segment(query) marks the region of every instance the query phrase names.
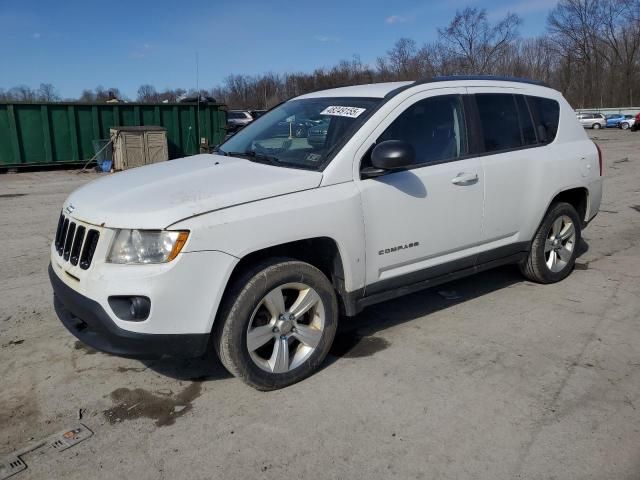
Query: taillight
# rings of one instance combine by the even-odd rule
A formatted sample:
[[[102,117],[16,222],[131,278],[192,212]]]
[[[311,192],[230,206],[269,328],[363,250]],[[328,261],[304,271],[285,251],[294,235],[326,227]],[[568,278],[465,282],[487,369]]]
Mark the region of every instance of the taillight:
[[[598,154],[600,176],[603,176],[603,158],[601,149],[594,141],[594,145],[596,146]]]

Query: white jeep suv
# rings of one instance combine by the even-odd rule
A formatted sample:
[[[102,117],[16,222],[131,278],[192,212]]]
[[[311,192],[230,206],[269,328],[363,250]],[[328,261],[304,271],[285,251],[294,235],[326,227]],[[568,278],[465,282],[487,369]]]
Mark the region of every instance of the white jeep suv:
[[[204,154],[138,168],[97,180],[73,192],[64,203],[51,251],[50,274],[58,316],[75,337],[98,350],[126,356],[197,356],[214,347],[227,370],[260,390],[276,389],[297,382],[318,368],[332,344],[339,319],[346,321],[369,305],[503,264],[518,263],[525,277],[542,284],[560,281],[572,272],[583,229],[599,210],[602,191],[602,158],[596,145],[588,138],[567,101],[556,91],[531,81],[492,77],[441,77],[427,81],[371,84],[321,91],[294,98],[266,113],[220,146],[216,154]],[[311,146],[306,138],[287,135],[279,125],[298,119],[327,122],[325,141]]]

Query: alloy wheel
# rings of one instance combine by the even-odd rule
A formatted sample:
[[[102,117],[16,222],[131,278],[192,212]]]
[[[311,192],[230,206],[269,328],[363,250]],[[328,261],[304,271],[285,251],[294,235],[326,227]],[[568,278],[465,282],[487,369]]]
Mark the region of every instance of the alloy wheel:
[[[326,315],[323,303],[318,293],[311,287],[303,283],[290,283],[276,287],[264,296],[252,314],[246,333],[246,343],[251,359],[259,368],[270,373],[286,373],[298,367],[310,358],[320,343],[323,336]]]
[[[548,234],[544,249],[546,265],[552,272],[556,273],[564,269],[571,260],[575,248],[576,238],[575,226],[569,216],[565,215],[561,215],[554,221]]]

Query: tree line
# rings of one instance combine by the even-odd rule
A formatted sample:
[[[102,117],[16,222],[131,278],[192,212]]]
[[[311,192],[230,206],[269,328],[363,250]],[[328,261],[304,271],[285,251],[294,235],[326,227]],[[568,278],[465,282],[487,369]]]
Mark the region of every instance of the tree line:
[[[522,38],[518,33],[523,20],[518,15],[510,13],[494,21],[483,8],[468,7],[457,12],[448,24],[438,29],[438,40],[420,45],[414,39],[402,38],[372,64],[363,63],[358,54],[331,67],[323,67],[307,73],[268,73],[253,76],[237,74],[228,75],[220,86],[200,91],[201,97],[214,98],[232,108],[254,109],[269,108],[289,98],[316,90],[340,86],[385,81],[410,80],[443,75],[472,74],[486,74],[522,77],[543,81],[562,92],[575,108],[614,106],[635,106],[640,104],[640,0],[562,0],[549,12],[545,34],[531,38]],[[38,90],[32,90],[23,86],[0,92],[0,100],[45,101],[60,100],[51,84],[42,84]],[[138,89],[136,102],[175,102],[186,96],[197,96],[196,90],[168,89],[159,92],[151,85],[143,85]],[[118,89],[98,87],[93,90],[85,90],[77,100],[90,102],[107,100],[109,96],[123,99]]]

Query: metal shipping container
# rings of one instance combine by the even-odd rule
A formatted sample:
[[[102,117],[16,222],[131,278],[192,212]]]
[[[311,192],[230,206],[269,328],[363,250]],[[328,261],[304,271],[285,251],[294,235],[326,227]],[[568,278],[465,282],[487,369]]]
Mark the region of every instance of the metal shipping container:
[[[130,103],[104,104],[74,103],[0,103],[0,168],[32,166],[44,166],[68,163],[82,163],[94,156],[93,140],[108,139],[111,127],[124,126],[158,125],[166,128],[169,159],[199,153],[200,138],[206,138],[210,146],[223,142],[226,131],[226,112],[221,104],[203,103],[198,106],[194,104],[152,104]]]

